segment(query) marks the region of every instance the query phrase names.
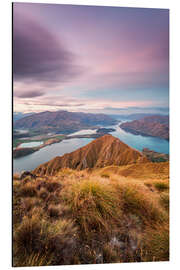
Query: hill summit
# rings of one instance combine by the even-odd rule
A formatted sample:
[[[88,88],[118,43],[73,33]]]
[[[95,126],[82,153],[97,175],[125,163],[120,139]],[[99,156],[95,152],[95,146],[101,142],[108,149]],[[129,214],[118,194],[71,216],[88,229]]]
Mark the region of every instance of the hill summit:
[[[34,170],[34,173],[40,175],[55,175],[60,169],[65,168],[69,168],[73,169],[82,170],[88,168],[101,168],[106,166],[115,165],[120,166],[129,164],[146,162],[147,160],[145,156],[140,152],[130,147],[118,139],[109,134],[101,137],[93,141],[87,145],[71,153],[65,154],[66,155],[56,157],[48,162],[41,165]]]

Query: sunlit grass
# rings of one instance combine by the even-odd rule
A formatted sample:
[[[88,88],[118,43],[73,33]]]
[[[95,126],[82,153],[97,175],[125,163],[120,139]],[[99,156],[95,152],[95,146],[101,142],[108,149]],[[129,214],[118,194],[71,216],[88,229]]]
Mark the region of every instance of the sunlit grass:
[[[115,166],[111,166],[106,168],[94,170],[74,171],[70,169],[64,169],[55,176],[31,178],[20,180],[16,177],[13,184],[13,224],[14,230],[13,243],[13,256],[14,266],[30,266],[75,264],[131,262],[144,261],[165,261],[169,259],[169,230],[168,226],[169,218],[169,184],[167,179],[159,180],[159,178],[139,178],[127,177],[119,173],[122,168]]]

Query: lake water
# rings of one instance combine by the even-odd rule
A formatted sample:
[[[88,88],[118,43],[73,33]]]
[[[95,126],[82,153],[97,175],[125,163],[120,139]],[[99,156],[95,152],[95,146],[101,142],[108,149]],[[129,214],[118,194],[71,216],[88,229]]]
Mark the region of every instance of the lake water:
[[[87,130],[81,130],[70,134],[67,136],[81,135],[87,135],[92,134],[96,134],[96,130],[98,129],[92,129],[94,130],[90,129],[85,129]]]
[[[48,161],[57,156],[60,156],[66,153],[69,153],[79,148],[84,146],[93,140],[92,138],[73,138],[56,143],[45,147],[34,153],[24,157],[16,159],[14,159],[13,164],[13,172],[20,172],[24,170],[32,170],[41,164]],[[130,146],[138,150],[142,151],[143,148],[148,148],[157,152],[164,153],[169,153],[169,142],[166,140],[154,137],[147,137],[139,135],[135,135],[127,132],[120,128],[119,124],[115,126],[109,126],[106,128],[113,128],[117,130],[111,133],[112,135],[118,138]],[[86,134],[84,129],[80,131],[69,135],[79,135]],[[90,131],[94,134],[95,130],[87,130]]]
[[[32,170],[34,169],[41,164],[46,162],[57,156],[60,156],[66,153],[69,153],[76,150],[77,149],[84,146],[93,140],[94,139],[88,138],[73,138],[75,139],[70,139],[62,141],[58,143],[52,144],[40,149],[40,150],[33,153],[29,155],[19,158],[13,160],[13,169],[14,173],[16,172],[20,172],[24,170]]]
[[[118,123],[118,125],[116,126],[111,126],[111,127],[116,129],[116,131],[110,133],[113,135],[113,136],[118,138],[125,143],[134,148],[138,150],[142,151],[143,148],[148,148],[157,152],[169,154],[169,141],[160,138],[148,136],[136,135],[129,133],[120,128]]]
[[[34,141],[33,142],[23,143],[18,146],[18,147],[23,148],[29,148],[39,146],[43,144],[43,142],[41,141],[36,141],[38,142]]]

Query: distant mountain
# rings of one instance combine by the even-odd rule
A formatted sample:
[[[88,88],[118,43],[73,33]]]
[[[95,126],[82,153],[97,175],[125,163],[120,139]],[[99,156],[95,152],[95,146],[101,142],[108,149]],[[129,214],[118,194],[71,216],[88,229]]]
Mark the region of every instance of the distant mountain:
[[[101,168],[106,166],[115,165],[124,165],[138,163],[146,162],[147,160],[145,156],[140,152],[130,147],[111,135],[105,135],[93,141],[87,145],[71,153],[66,154],[60,157],[59,156],[53,159],[52,160],[41,165],[34,170],[34,173],[40,175],[53,175],[57,173],[61,168],[68,168],[80,170],[88,168]]]
[[[35,113],[24,113],[26,114],[19,112],[14,112],[13,115],[13,123],[15,123],[15,121],[16,121],[23,118],[31,115]]]
[[[143,113],[135,113],[135,114],[119,115],[109,115],[113,118],[123,120],[137,120],[141,119],[145,117],[157,115],[158,114]],[[162,116],[164,115],[160,115],[158,116]]]
[[[77,112],[59,111],[52,112],[48,111],[44,111],[46,112],[37,113],[26,117],[16,121],[14,127],[18,129],[18,128],[31,129],[36,129],[46,131],[52,131],[64,133],[68,133],[76,131],[81,129],[90,128],[97,125],[111,125],[116,124],[116,120],[104,114],[94,114]]]
[[[123,129],[128,132],[135,134],[139,134],[147,136],[151,136],[158,137],[169,140],[169,116],[155,115],[153,116],[151,116],[145,117],[139,120],[135,120],[131,122],[129,122],[123,123],[119,126]]]

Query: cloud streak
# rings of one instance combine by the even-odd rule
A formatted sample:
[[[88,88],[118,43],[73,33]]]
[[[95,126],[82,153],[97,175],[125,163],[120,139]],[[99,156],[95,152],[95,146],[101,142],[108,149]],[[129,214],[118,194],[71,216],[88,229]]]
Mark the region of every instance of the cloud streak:
[[[68,81],[81,73],[80,67],[75,64],[75,57],[72,52],[68,51],[63,45],[56,37],[53,33],[50,32],[37,21],[22,15],[17,12],[14,12],[13,33],[13,72],[15,81],[24,81],[46,83],[59,83]]]
[[[42,96],[45,94],[41,91],[29,91],[27,92],[17,93],[13,96],[20,98],[33,98]]]

